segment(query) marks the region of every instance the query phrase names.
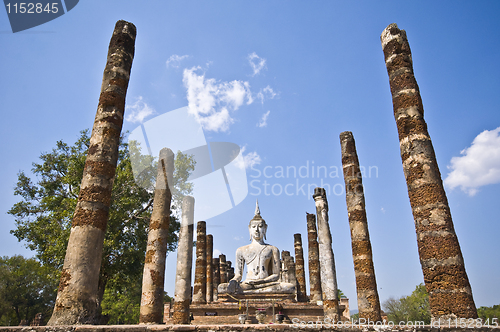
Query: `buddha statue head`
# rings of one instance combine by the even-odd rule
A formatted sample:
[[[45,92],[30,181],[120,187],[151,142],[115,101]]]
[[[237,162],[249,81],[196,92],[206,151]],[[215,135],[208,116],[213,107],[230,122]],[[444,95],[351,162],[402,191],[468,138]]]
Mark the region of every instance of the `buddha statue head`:
[[[262,241],[262,239],[266,240],[267,225],[264,219],[261,217],[260,212],[258,201],[256,203],[255,215],[254,216],[250,221],[248,226],[250,235],[250,240],[251,242],[253,238],[257,241]]]

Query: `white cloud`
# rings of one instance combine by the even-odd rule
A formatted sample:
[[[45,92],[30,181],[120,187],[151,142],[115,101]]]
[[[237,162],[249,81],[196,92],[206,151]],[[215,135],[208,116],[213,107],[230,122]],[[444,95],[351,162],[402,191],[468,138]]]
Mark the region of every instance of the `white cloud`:
[[[247,58],[248,59],[249,63],[253,70],[253,74],[252,76],[258,75],[263,68],[265,68],[266,63],[266,59],[260,57],[254,52],[250,54],[249,54]]]
[[[134,123],[139,122],[137,123],[142,123],[146,117],[156,113],[155,110],[144,102],[142,96],[139,96],[137,100],[134,104],[126,106],[126,112],[125,110],[126,118],[125,116],[126,121]]]
[[[235,159],[236,166],[240,168],[241,169],[246,169],[251,168],[251,167],[261,163],[261,159],[257,152],[252,152],[245,154],[246,146],[241,147],[241,152],[242,158],[239,158]]]
[[[249,83],[236,80],[229,82],[219,82],[212,78],[206,79],[204,73],[198,76],[197,71],[201,70],[200,66],[184,70],[183,75],[183,83],[187,90],[188,108],[190,114],[194,115],[195,119],[208,131],[227,131],[229,127],[234,121],[230,114],[230,111],[235,111],[245,103],[245,99],[247,105],[253,102]]]
[[[180,62],[185,59],[189,57],[188,55],[184,55],[180,56],[175,54],[171,56],[170,57],[166,62],[166,64],[167,68],[171,67],[175,68],[179,68],[180,66]]]
[[[451,171],[444,181],[445,185],[451,189],[458,187],[471,196],[475,195],[478,191],[479,187],[490,184],[500,183],[500,127],[490,131],[486,130],[479,134],[473,141],[470,147],[465,149],[460,152],[462,156],[452,158],[451,163],[448,167]]]
[[[264,99],[274,99],[277,95],[277,94],[269,85],[262,89],[257,93],[257,99],[261,99],[260,100],[262,104],[264,103]]]
[[[269,110],[265,113],[264,113],[261,119],[257,125],[257,126],[261,128],[267,126],[267,119],[270,113],[270,110]]]

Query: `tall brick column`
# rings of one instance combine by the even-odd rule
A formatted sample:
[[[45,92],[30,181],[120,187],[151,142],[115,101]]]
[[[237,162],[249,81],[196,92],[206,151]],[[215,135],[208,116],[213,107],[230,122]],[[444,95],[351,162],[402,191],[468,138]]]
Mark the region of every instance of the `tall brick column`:
[[[206,280],[207,278],[206,287],[206,301],[208,302],[212,302],[213,300],[213,266],[212,262],[213,258],[213,237],[210,233],[206,237],[206,248],[207,246],[206,255]]]
[[[197,224],[197,231],[196,254],[195,279],[193,289],[193,303],[206,303],[206,273],[207,269],[206,252],[206,221],[199,221]]]
[[[163,319],[164,305],[163,301],[164,295],[164,288],[165,266],[170,220],[170,208],[172,195],[169,186],[173,182],[174,162],[174,154],[170,149],[164,148],[160,152],[157,170],[157,174],[153,210],[150,221],[143,276],[142,293],[140,311],[139,323],[150,324],[158,324],[163,323]]]
[[[307,213],[308,244],[309,268],[310,296],[309,301],[314,302],[321,301],[322,299],[321,277],[320,273],[319,248],[317,239],[316,222],[316,218],[314,214]]]
[[[220,267],[219,258],[214,258],[212,259],[213,273],[213,301],[217,301],[218,297],[218,286],[220,283]]]
[[[322,188],[316,187],[313,196],[316,206],[316,210],[318,230],[318,238],[319,254],[321,258],[320,262],[321,280],[321,286],[323,294],[323,306],[325,319],[327,318],[332,322],[337,322],[340,320],[338,290],[335,265],[334,255],[332,247],[332,239],[329,225],[328,208],[328,204],[326,195],[326,191]]]
[[[458,240],[454,228],[448,203],[432,144],[423,116],[424,112],[418,86],[414,76],[411,52],[405,31],[398,28],[396,24],[391,24],[382,32],[381,39],[392,95],[394,114],[399,134],[402,162],[415,223],[419,253],[425,283],[430,299],[431,315],[434,320],[444,320],[457,318],[477,318],[477,313]]]
[[[297,296],[297,302],[307,302],[306,288],[305,273],[305,269],[303,251],[301,235],[302,234],[298,233],[294,235],[295,262],[296,264]]]
[[[362,176],[357,155],[354,138],[351,132],[342,132],[340,136],[342,159],[343,170],[346,192],[346,202],[352,242],[352,252],[355,272],[359,317],[376,322],[382,321],[380,304],[379,299],[372,256],[372,251],[367,222],[365,206],[365,201],[362,182]]]
[[[190,196],[183,197],[182,207],[181,228],[180,226],[177,254],[176,278],[175,283],[173,314],[173,324],[189,324],[189,306],[191,298],[192,265],[194,224],[194,198]]]
[[[98,324],[100,308],[98,292],[98,285],[104,237],[107,225],[112,190],[118,157],[119,140],[122,128],[125,105],[125,100],[135,48],[136,28],[133,24],[125,21],[117,21],[109,46],[106,65],[104,71],[98,106],[93,127],[77,204],[73,217],[72,225],[53,314],[47,325]]]

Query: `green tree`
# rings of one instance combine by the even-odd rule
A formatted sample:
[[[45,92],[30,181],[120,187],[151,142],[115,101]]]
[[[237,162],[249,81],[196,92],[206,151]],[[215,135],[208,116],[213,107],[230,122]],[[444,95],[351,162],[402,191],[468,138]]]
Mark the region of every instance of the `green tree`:
[[[64,260],[73,214],[77,201],[90,139],[88,130],[84,130],[74,145],[70,146],[62,141],[58,141],[55,148],[50,152],[41,154],[39,163],[33,163],[32,173],[37,177],[35,182],[22,171],[18,174],[18,180],[14,193],[23,198],[7,212],[15,217],[16,229],[11,231],[18,239],[26,241],[26,246],[36,252],[36,257],[45,265],[60,271]],[[109,217],[104,243],[99,282],[99,295],[102,300],[108,282],[113,281],[111,286],[121,285],[124,289],[141,282],[147,239],[147,232],[153,205],[156,161],[150,155],[140,155],[140,146],[131,141],[132,152],[129,152],[129,146],[122,137],[119,149],[119,156],[113,188]],[[187,179],[190,171],[194,170],[194,161],[189,157],[179,152],[176,156],[175,164],[177,168],[174,176],[177,189],[174,194],[181,197],[191,192],[191,185],[184,183]],[[132,170],[131,157],[135,152],[139,162],[151,165],[142,176],[140,186],[134,177]],[[168,243],[168,252],[176,249],[177,235],[180,225],[175,215],[171,214],[170,229]]]
[[[390,298],[383,303],[383,307],[388,316],[388,320],[397,323],[402,321],[407,322],[423,321],[424,323],[429,324],[431,320],[429,301],[429,296],[423,283],[419,284],[410,296],[404,296],[399,299]]]
[[[45,321],[47,321],[53,308],[56,295],[58,281],[54,269],[47,266],[42,266],[36,259],[32,258],[27,259],[21,256],[0,257],[0,325],[17,325],[23,320],[31,322],[37,313],[42,313]]]
[[[491,307],[482,306],[477,309],[478,315],[478,317],[483,319],[485,322],[488,318],[490,321],[490,325],[493,318],[497,318],[497,320],[500,319],[500,305],[495,305]]]

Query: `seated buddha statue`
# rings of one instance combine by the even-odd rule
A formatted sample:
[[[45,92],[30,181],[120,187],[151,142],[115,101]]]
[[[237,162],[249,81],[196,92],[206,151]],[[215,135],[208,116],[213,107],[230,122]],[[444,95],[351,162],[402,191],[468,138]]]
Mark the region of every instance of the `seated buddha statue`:
[[[249,224],[249,230],[251,243],[236,250],[235,276],[227,283],[220,284],[218,287],[219,294],[261,294],[265,293],[288,294],[293,294],[295,291],[295,284],[280,282],[280,257],[278,248],[263,242],[266,238],[267,224],[260,214],[260,210],[257,201],[255,215]],[[242,281],[245,264],[247,268],[245,279]]]

